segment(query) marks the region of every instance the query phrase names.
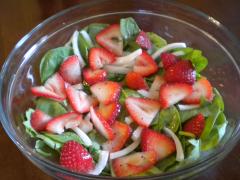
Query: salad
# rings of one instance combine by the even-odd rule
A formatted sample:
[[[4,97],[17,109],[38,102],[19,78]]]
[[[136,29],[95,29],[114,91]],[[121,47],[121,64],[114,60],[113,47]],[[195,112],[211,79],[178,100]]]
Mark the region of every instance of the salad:
[[[41,82],[37,85],[30,88],[33,96],[33,105],[26,110],[23,123],[27,134],[34,140],[36,152],[45,157],[72,171],[87,174],[122,177],[127,176],[147,176],[169,172],[188,165],[201,158],[205,152],[214,149],[222,139],[226,130],[227,122],[224,112],[224,103],[220,94],[201,73],[207,67],[208,61],[201,51],[187,46],[184,42],[169,43],[157,34],[153,32],[146,32],[139,27],[134,19],[130,17],[121,19],[119,24],[109,24],[93,23],[79,31],[75,31],[70,39],[66,44],[46,52],[40,62],[40,76]]]

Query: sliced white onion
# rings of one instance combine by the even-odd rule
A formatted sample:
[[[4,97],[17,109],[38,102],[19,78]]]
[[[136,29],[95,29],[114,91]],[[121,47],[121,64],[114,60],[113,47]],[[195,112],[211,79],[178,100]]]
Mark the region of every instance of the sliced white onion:
[[[176,146],[176,152],[177,150],[176,155],[176,161],[180,161],[179,162],[184,160],[184,154],[182,146],[180,141],[173,131],[166,127],[164,127],[164,132],[168,135],[173,139]]]
[[[144,128],[140,126],[136,128],[132,134],[131,139],[134,141],[138,140],[140,137],[143,129]]]
[[[72,128],[72,129],[81,139],[86,146],[91,146],[92,145],[92,141],[91,140],[86,133],[83,132],[80,128],[76,127]]]
[[[137,90],[138,93],[145,97],[149,97],[149,92],[146,90],[140,89],[142,90]]]
[[[172,43],[165,46],[157,50],[157,51],[151,56],[155,59],[160,56],[163,52],[166,52],[173,49],[180,48],[186,48],[186,44],[181,42],[179,43]]]
[[[84,67],[85,66],[85,62],[84,62],[79,49],[78,46],[78,40],[79,32],[77,31],[75,31],[72,36],[72,42],[73,50],[74,54],[78,56],[79,58],[81,67]]]
[[[103,151],[101,150],[99,154],[99,158],[98,162],[93,170],[92,170],[88,173],[94,175],[99,175],[103,170],[106,166],[108,161],[109,156],[109,152],[107,151]]]
[[[123,74],[127,74],[128,72],[132,71],[132,67],[127,67],[116,65],[104,65],[104,69],[108,72],[113,73]]]
[[[93,43],[90,36],[89,35],[85,30],[81,30],[80,32],[85,40],[86,40],[91,47],[93,47]]]
[[[197,104],[195,105],[190,105],[178,104],[179,111],[180,110],[182,111],[194,109],[196,108],[199,108],[201,106]]]
[[[158,101],[159,97],[159,92],[160,88],[165,82],[166,81],[162,78],[164,77],[158,76],[156,76],[149,90],[149,98],[153,99],[157,99]]]
[[[126,123],[126,124],[130,125],[133,121],[131,117],[130,116],[126,116],[128,117],[124,117],[126,118],[124,119]]]
[[[136,58],[142,54],[142,49],[138,49],[133,52],[125,56],[120,57],[116,58],[116,61],[112,64],[117,65],[125,65],[131,63],[133,63]]]
[[[71,86],[73,87],[73,88],[78,90],[82,90],[83,88],[83,87],[82,83],[77,84]]]
[[[185,55],[184,51],[180,51],[182,50],[174,52],[172,54],[178,57],[178,56],[182,56]]]
[[[126,155],[133,151],[133,150],[137,148],[140,143],[140,139],[139,139],[135,141],[131,144],[125,148],[121,150],[116,152],[110,153],[110,159],[115,159]]]

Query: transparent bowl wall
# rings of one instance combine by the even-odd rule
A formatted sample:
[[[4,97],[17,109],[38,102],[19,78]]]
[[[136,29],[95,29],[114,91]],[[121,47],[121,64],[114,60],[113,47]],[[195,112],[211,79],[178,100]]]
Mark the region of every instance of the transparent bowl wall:
[[[202,50],[209,61],[208,67],[203,73],[222,94],[224,98],[226,109],[225,111],[229,122],[227,133],[225,138],[216,149],[207,156],[189,166],[174,172],[164,174],[145,178],[143,179],[153,179],[164,178],[168,179],[177,178],[184,178],[198,174],[225,157],[231,150],[237,142],[239,135],[239,120],[240,114],[239,107],[240,97],[239,54],[240,50],[239,43],[234,36],[229,33],[217,20],[200,12],[171,1],[144,1],[125,0],[121,1],[96,1],[86,4],[82,4],[59,13],[43,22],[20,40],[11,53],[2,68],[1,77],[1,119],[4,129],[12,140],[26,157],[45,172],[54,177],[61,179],[72,177],[83,179],[106,179],[112,177],[99,177],[74,173],[62,168],[55,163],[43,158],[33,151],[34,142],[26,135],[19,116],[30,106],[32,106],[29,88],[33,85],[39,84],[39,73],[38,69],[41,57],[47,50],[64,45],[70,38],[74,30],[80,29],[89,24],[94,22],[105,23],[118,23],[120,18],[129,17],[133,17],[144,31],[152,31],[157,33],[166,39],[169,43],[181,41],[187,43],[187,45]]]

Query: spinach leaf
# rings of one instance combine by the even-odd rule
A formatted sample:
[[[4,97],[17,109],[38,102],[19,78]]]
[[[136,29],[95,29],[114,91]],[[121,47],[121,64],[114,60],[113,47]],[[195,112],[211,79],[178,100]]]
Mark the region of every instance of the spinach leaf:
[[[96,39],[95,39],[97,34],[108,26],[108,24],[98,23],[93,23],[89,25],[84,28],[91,38],[94,43],[96,43]]]
[[[111,81],[113,81],[120,82],[124,80],[125,76],[124,74],[110,73],[107,74],[107,79]]]
[[[71,47],[57,47],[59,48],[52,49],[47,52],[43,57],[41,60],[40,65],[40,74],[41,82],[43,83],[52,75],[56,72],[63,61],[63,60],[67,58],[68,56],[73,55],[73,51]]]
[[[132,39],[125,40],[124,43],[124,51],[131,52],[132,52],[140,48],[140,47],[136,42],[134,37],[134,39],[130,38]]]
[[[95,130],[93,130],[89,133],[88,134],[89,138],[94,142],[96,142],[98,144],[102,144],[107,141],[106,140],[103,136],[102,136]]]
[[[190,60],[192,63],[197,73],[201,72],[204,68],[205,69],[208,64],[208,62],[207,58],[202,55],[202,51],[196,49],[190,48],[185,48],[181,49],[185,54],[186,55],[182,56],[183,59]]]
[[[140,97],[138,98],[142,97],[144,97],[137,92],[137,91],[130,89],[126,88],[122,88],[119,101],[121,103],[119,104],[124,104],[126,99],[126,98],[131,97]]]
[[[160,171],[164,172],[174,165],[178,163],[176,160],[176,155],[174,154],[172,155],[171,155],[165,158],[160,161],[155,165]]]
[[[189,139],[188,141],[188,145],[186,149],[187,158],[184,160],[191,160],[189,161],[197,160],[200,156],[200,140],[193,139]]]
[[[137,35],[140,31],[140,30],[136,22],[132,17],[128,17],[128,18],[121,19],[120,22],[120,30],[122,35],[125,40],[129,39]]]
[[[214,95],[215,95],[213,100],[213,104],[215,104],[219,107],[221,111],[224,111],[224,103],[223,99],[221,95],[215,87],[213,90],[214,91]]]
[[[94,141],[92,146],[87,147],[88,152],[91,154],[95,162],[98,162],[99,158],[100,145],[96,142]]]
[[[83,145],[85,144],[83,142],[78,135],[73,132],[65,132],[61,134],[54,134],[45,132],[41,135],[43,135],[59,143],[63,144],[67,142],[72,140],[77,142]]]
[[[36,109],[39,109],[49,115],[53,117],[61,115],[67,113],[67,111],[60,103],[53,100],[42,98],[40,98],[35,101],[36,107]]]
[[[45,157],[54,159],[55,158],[59,156],[59,153],[56,151],[55,151],[49,147],[49,146],[45,144],[45,142],[41,140],[37,140],[35,144],[35,148],[36,152],[37,152],[41,155]]]
[[[167,41],[155,33],[153,32],[147,32],[147,35],[150,40],[152,44],[152,49],[149,50],[149,54],[153,54],[154,52],[160,48],[165,46],[167,45]]]
[[[154,120],[152,124],[153,129],[157,131],[161,131],[162,129],[162,128],[166,127],[170,128],[173,132],[177,132],[178,128],[179,129],[181,122],[179,113],[176,107],[174,106],[172,106],[166,109],[161,110],[158,114]]]
[[[31,117],[32,113],[36,110],[29,108],[25,113],[25,120],[23,122],[24,127],[25,125],[25,130],[27,134],[31,137],[35,137],[37,136],[37,132],[32,128],[30,120],[31,120]]]
[[[59,153],[62,146],[62,143],[60,143],[56,141],[55,141],[52,139],[42,134],[37,134],[37,138],[42,139],[40,140],[44,141],[44,143],[52,149],[58,151]]]

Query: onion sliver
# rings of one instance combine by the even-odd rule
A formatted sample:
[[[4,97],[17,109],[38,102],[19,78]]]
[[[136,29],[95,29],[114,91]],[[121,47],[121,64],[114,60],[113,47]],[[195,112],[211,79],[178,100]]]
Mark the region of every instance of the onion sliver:
[[[74,54],[78,56],[79,58],[81,67],[84,67],[85,66],[85,62],[84,62],[79,49],[78,46],[78,40],[79,32],[77,31],[75,31],[72,36],[72,45]]]
[[[126,124],[130,125],[133,121],[131,117],[129,116],[127,116],[127,118],[126,116],[124,120]]]
[[[180,109],[182,111],[194,109],[197,108],[199,108],[201,106],[197,104],[195,105],[196,104],[192,105],[188,105],[178,104],[179,111]]]
[[[176,51],[172,53],[174,55],[178,57],[178,56],[182,56],[185,55],[184,51],[183,51],[179,50],[181,51]]]
[[[138,140],[140,137],[143,129],[144,128],[140,126],[136,128],[132,134],[131,139],[134,141]]]
[[[112,64],[117,65],[125,65],[133,62],[136,58],[142,54],[142,49],[138,49],[133,52],[125,56],[120,57],[116,58],[116,61]]]
[[[145,97],[149,97],[149,92],[145,90],[141,89],[142,90],[137,90],[138,93]]]
[[[88,173],[94,175],[99,175],[103,170],[106,166],[108,161],[109,153],[108,151],[100,151],[99,155],[99,159],[97,165],[96,163],[95,169],[92,170]]]
[[[81,33],[83,37],[87,42],[90,46],[91,47],[93,47],[93,43],[90,36],[89,35],[85,30],[81,30],[80,33]]]
[[[123,74],[127,74],[128,72],[132,71],[132,67],[127,67],[116,65],[104,65],[104,69],[108,72],[113,73]]]
[[[86,133],[83,132],[80,128],[76,127],[72,128],[72,129],[81,139],[86,146],[91,146],[92,145],[92,141],[91,140]]]

